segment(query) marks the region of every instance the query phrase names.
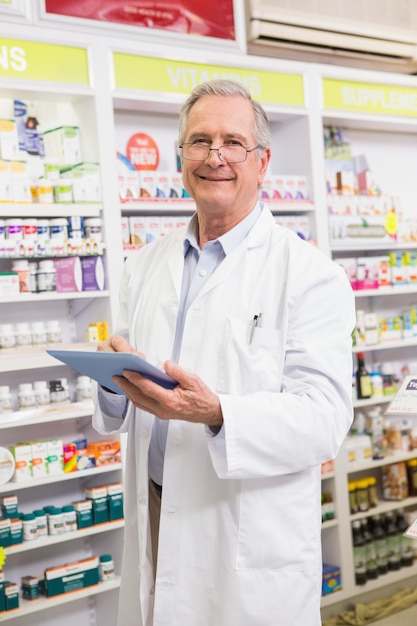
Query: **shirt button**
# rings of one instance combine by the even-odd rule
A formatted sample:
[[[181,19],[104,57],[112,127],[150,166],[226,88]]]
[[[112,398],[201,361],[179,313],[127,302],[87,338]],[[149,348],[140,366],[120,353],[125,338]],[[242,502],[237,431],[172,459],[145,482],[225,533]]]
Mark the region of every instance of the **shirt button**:
[[[200,277],[205,277],[207,273],[206,270],[201,270],[199,273]]]

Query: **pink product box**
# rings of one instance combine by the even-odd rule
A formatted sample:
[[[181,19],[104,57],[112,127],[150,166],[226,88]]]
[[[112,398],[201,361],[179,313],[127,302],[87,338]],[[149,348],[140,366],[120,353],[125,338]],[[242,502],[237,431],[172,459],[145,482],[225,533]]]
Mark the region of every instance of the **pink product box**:
[[[54,259],[54,264],[56,271],[56,286],[57,292],[65,293],[66,292],[78,292],[82,290],[82,273],[80,257],[67,257],[69,258]]]
[[[375,289],[379,287],[379,257],[358,257],[357,262],[357,270],[356,274],[357,282],[357,290],[366,289]]]
[[[357,289],[357,261],[356,257],[341,257],[336,259],[337,264],[339,264],[345,271],[351,285],[353,289]]]

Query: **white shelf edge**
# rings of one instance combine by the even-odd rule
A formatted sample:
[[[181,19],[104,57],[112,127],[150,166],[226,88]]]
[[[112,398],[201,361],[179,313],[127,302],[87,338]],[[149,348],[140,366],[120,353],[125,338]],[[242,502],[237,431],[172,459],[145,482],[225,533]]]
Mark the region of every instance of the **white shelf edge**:
[[[353,403],[354,408],[366,408],[364,407],[379,405],[384,404],[388,404],[393,399],[395,394],[388,396],[377,396],[366,399],[360,400],[356,399]]]
[[[192,214],[195,210],[195,205],[193,200],[179,199],[142,199],[125,202],[121,202],[119,205],[121,213],[125,214],[144,213],[150,213],[157,212],[159,215],[164,213],[171,214],[183,213]],[[313,202],[308,200],[303,201],[295,200],[292,201],[288,200],[277,201],[271,200],[259,200],[263,202],[268,206],[273,213],[302,213],[315,211],[315,206]]]
[[[78,203],[60,204],[54,203],[48,204],[26,203],[14,203],[0,202],[0,217],[33,217],[34,213],[38,217],[58,217],[62,216],[67,217],[71,216],[92,217],[100,217],[102,209],[102,203]]]
[[[399,348],[401,349],[404,348],[417,346],[417,337],[413,338],[405,339],[394,341],[388,341],[376,344],[361,346],[357,346],[353,347],[353,353],[376,351],[383,350],[387,350]]]
[[[357,253],[377,251],[381,251],[410,250],[417,250],[417,242],[407,242],[393,243],[392,245],[388,245],[386,241],[385,243],[374,244],[370,243],[365,246],[358,246],[353,244],[336,246],[332,245],[330,248],[332,253],[336,253],[341,252],[343,253],[348,252]]]
[[[400,285],[393,287],[381,287],[377,289],[352,290],[356,298],[372,296],[389,296],[409,294],[413,294],[417,293],[417,284],[408,284],[406,285]]]
[[[51,344],[36,348],[31,347],[25,348],[17,348],[0,350],[0,373],[9,373],[13,371],[23,371],[33,369],[45,368],[64,367],[63,363],[46,353],[47,348],[73,349],[92,350],[96,350],[96,343],[90,342],[70,344]]]
[[[97,291],[70,292],[66,293],[55,292],[35,293],[20,293],[14,296],[4,297],[0,297],[0,305],[10,303],[21,304],[30,302],[51,301],[79,300],[86,299],[104,298],[109,297],[109,290]]]
[[[400,500],[379,501],[377,506],[372,508],[367,511],[362,512],[354,514],[350,516],[350,522],[367,518],[377,514],[382,515],[389,512],[395,511],[401,508],[406,508],[412,506],[417,505],[417,497],[410,497]]]
[[[327,520],[323,522],[322,523],[322,528],[321,526],[322,531],[326,530],[330,528],[333,528],[339,525],[339,520],[336,518],[335,518],[331,520]]]
[[[0,485],[0,493],[7,493],[24,489],[32,488],[59,482],[65,482],[69,480],[79,479],[122,470],[122,463],[114,463],[102,467],[98,467],[66,473],[51,475],[41,479],[33,479],[32,481],[18,482],[10,482]]]
[[[33,425],[76,419],[87,416],[91,416],[93,409],[93,403],[89,401],[84,401],[65,404],[56,405],[50,405],[44,408],[40,408],[31,410],[18,411],[4,415],[0,413],[0,430]]]
[[[79,599],[90,597],[102,593],[120,588],[120,577],[116,577],[115,580],[103,582],[87,588],[48,598],[41,596],[38,599],[30,601],[19,598],[20,606],[16,609],[0,613],[0,622],[4,622],[28,615],[47,609],[75,601]]]
[[[86,528],[64,533],[59,535],[48,536],[30,541],[23,541],[22,543],[4,548],[4,552],[7,558],[15,554],[46,547],[57,544],[115,530],[125,527],[125,519],[91,526]]]
[[[397,453],[388,455],[382,459],[369,460],[368,462],[354,461],[347,465],[346,473],[349,475],[350,474],[373,469],[394,463],[405,461],[412,459],[417,458],[417,449],[409,452],[397,452]]]

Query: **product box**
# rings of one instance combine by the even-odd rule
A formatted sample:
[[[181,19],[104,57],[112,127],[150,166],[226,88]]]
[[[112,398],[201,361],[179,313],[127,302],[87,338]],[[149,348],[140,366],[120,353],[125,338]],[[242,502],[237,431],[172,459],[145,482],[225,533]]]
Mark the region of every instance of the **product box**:
[[[160,222],[161,236],[164,236],[176,229],[175,219],[173,216],[169,216],[165,217],[164,216],[160,218]]]
[[[183,189],[182,173],[170,173],[170,190],[169,197],[174,199],[182,197]]]
[[[11,202],[12,198],[11,181],[11,175],[10,162],[5,160],[0,160],[0,202]]]
[[[389,254],[391,270],[391,276],[392,286],[403,285],[407,283],[407,269],[405,263],[404,253],[395,251]]]
[[[383,497],[386,500],[401,500],[407,497],[409,492],[408,487],[408,482],[405,462],[398,462],[382,467],[382,475]]]
[[[60,566],[47,568],[44,573],[44,587],[47,598],[85,588],[98,584],[99,580],[99,564],[98,557],[93,556],[89,558]]]
[[[340,567],[335,565],[331,565],[327,563],[323,563],[322,588],[322,595],[326,595],[342,589],[341,580],[341,572]]]
[[[4,581],[5,610],[7,611],[19,608],[19,588],[17,584],[10,581]]]
[[[82,162],[79,128],[74,126],[62,126],[57,128],[49,130],[43,133],[45,156],[48,159],[58,159],[60,165],[75,165]]]
[[[82,278],[82,291],[100,291],[104,289],[105,281],[104,265],[101,256],[92,256],[90,257],[80,257]]]
[[[389,255],[382,255],[377,257],[379,265],[378,278],[378,283],[380,287],[391,286],[392,282],[391,279],[391,270],[390,259]]]
[[[11,495],[7,496],[3,496],[1,499],[1,504],[2,516],[8,518],[15,517],[18,513],[18,497],[15,495]]]
[[[53,259],[55,270],[56,268],[56,288],[57,292],[65,293],[66,292],[78,292],[82,290],[82,273],[80,257],[67,257],[65,258],[57,258]]]
[[[121,462],[121,457],[120,442],[117,440],[107,440],[109,441],[88,442],[87,447],[87,454],[95,458],[97,466],[107,465]]]
[[[18,159],[20,155],[18,135],[15,121],[7,119],[0,119],[0,159],[9,160],[14,160]]]
[[[403,261],[405,268],[406,281],[408,283],[417,284],[417,251],[409,251],[404,253]]]
[[[37,441],[31,443],[32,457],[32,472],[33,478],[41,478],[47,476],[47,446],[46,441]]]
[[[135,245],[146,245],[146,217],[132,216],[128,218],[130,238],[128,243]]]
[[[156,198],[157,182],[157,175],[155,171],[149,171],[146,170],[139,172],[140,192],[140,198]]]
[[[12,201],[18,203],[32,203],[32,197],[30,189],[30,183],[27,166],[26,162],[14,160],[10,162],[11,189]]]
[[[170,197],[171,183],[170,174],[167,172],[157,171],[156,178],[156,197],[161,199]]]
[[[366,289],[377,289],[379,285],[379,261],[378,257],[357,257],[357,268],[356,272],[357,282],[357,290]]]
[[[19,277],[18,273],[14,272],[0,272],[0,297],[2,297],[18,295],[20,291],[19,282]]]
[[[134,166],[126,156],[116,151],[116,164],[119,196],[120,200],[124,201],[135,200],[139,198],[140,194],[139,176],[137,171]]]
[[[5,611],[5,603],[4,584],[4,575],[1,569],[0,571],[0,612]]]
[[[30,443],[21,443],[10,447],[9,449],[15,460],[15,471],[12,478],[12,481],[17,482],[24,482],[33,479],[32,466],[32,449]]]
[[[357,289],[357,261],[356,257],[337,257],[334,261],[338,264],[344,269],[346,274],[353,289]]]
[[[89,527],[93,525],[93,517],[92,508],[93,504],[91,499],[87,499],[82,501],[72,502],[76,512],[77,518],[77,525],[79,529]]]
[[[77,471],[77,454],[76,445],[73,443],[63,443],[63,457],[64,473],[68,473],[72,472]]]
[[[112,521],[124,518],[123,488],[121,483],[115,483],[103,486],[106,488],[108,500],[109,520]]]
[[[149,243],[161,237],[161,221],[160,217],[156,216],[150,216],[146,218],[146,242]]]
[[[92,501],[92,505],[93,523],[98,524],[105,523],[109,521],[109,514],[108,501],[107,490],[105,486],[99,487],[85,488],[84,491],[87,499],[89,499]]]
[[[98,163],[84,162],[76,165],[70,168],[65,168],[61,169],[61,176],[70,179],[72,183],[72,194],[73,202],[80,203],[86,202],[93,203],[101,201],[101,190],[100,171]]]
[[[10,521],[10,545],[19,544],[23,542],[23,521],[19,518],[11,518]]]
[[[21,584],[22,596],[25,600],[29,600],[31,601],[39,598],[39,581],[38,577],[30,576],[23,576],[21,579]]]
[[[11,519],[8,518],[4,519],[0,519],[0,545],[1,547],[5,547],[9,546],[11,541],[10,525],[10,520]]]
[[[47,471],[49,475],[54,475],[64,473],[63,445],[62,439],[51,439],[46,441],[47,449]]]

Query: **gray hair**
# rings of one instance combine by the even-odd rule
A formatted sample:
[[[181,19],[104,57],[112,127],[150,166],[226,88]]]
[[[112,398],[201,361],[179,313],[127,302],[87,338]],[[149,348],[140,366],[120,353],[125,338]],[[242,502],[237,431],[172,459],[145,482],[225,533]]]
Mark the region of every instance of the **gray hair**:
[[[201,98],[205,96],[216,96],[220,97],[235,96],[241,96],[249,101],[253,109],[255,118],[254,133],[256,144],[263,149],[270,147],[270,125],[266,114],[261,104],[257,101],[253,100],[247,88],[241,83],[235,81],[223,79],[217,79],[204,82],[195,87],[190,95],[183,105],[180,112],[179,119],[179,133],[178,140],[180,146],[183,142],[185,137],[189,113],[194,104]]]

